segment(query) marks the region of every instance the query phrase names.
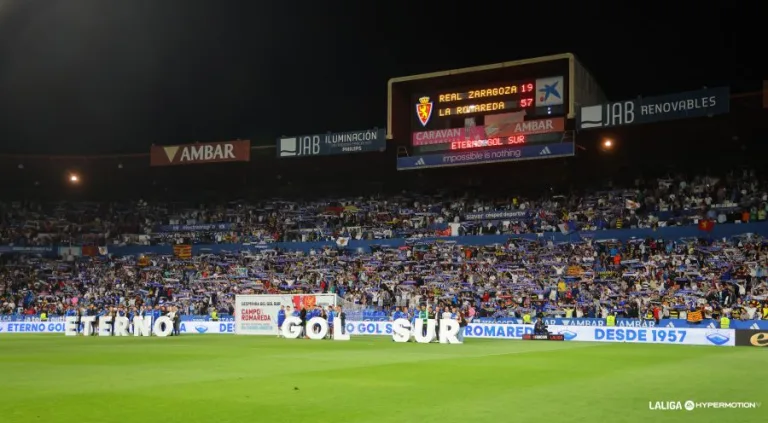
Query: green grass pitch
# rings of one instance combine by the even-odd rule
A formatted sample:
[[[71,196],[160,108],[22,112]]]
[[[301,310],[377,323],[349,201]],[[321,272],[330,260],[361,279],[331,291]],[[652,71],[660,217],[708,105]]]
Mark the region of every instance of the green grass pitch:
[[[293,422],[332,423],[416,422],[423,423],[544,421],[549,422],[768,422],[768,349],[568,342],[534,342],[468,339],[466,345],[396,344],[384,337],[355,337],[348,342],[293,340],[251,336],[196,335],[173,338],[68,338],[61,335],[5,335],[0,338],[0,422],[149,423]],[[662,411],[649,409],[649,401],[746,401],[763,403],[759,409],[706,409]]]

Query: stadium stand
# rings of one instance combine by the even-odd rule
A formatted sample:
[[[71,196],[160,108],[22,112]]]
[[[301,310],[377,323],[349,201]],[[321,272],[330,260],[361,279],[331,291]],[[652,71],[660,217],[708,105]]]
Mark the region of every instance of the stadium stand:
[[[514,196],[504,198],[456,196],[445,193],[428,195],[404,194],[398,196],[367,198],[341,198],[299,202],[287,201],[234,202],[197,206],[174,203],[150,203],[143,201],[116,203],[0,203],[0,245],[131,245],[216,244],[266,242],[304,242],[336,240],[342,237],[355,240],[468,235],[504,235],[545,232],[639,228],[693,225],[704,219],[719,224],[737,221],[744,223],[765,220],[768,195],[763,182],[751,170],[719,177],[702,176],[689,179],[671,177],[635,182],[635,186],[531,198]]]
[[[632,187],[586,191],[566,196],[552,194],[539,198],[516,197],[452,196],[448,193],[302,201],[234,202],[194,207],[180,203],[94,203],[84,202],[50,203],[14,202],[0,205],[0,244],[5,246],[0,273],[0,311],[5,317],[73,314],[146,313],[168,306],[179,306],[186,316],[208,315],[214,310],[224,319],[233,313],[233,295],[249,293],[335,293],[342,297],[354,319],[388,320],[395,306],[412,312],[422,304],[459,306],[478,321],[502,321],[532,314],[566,318],[579,317],[603,318],[610,314],[641,319],[684,318],[689,311],[701,311],[707,319],[727,314],[737,319],[767,319],[766,259],[761,233],[715,239],[711,234],[715,225],[731,228],[729,235],[743,234],[750,225],[735,225],[765,221],[768,196],[763,181],[752,171],[741,171],[717,177],[638,179]],[[194,256],[149,253],[150,248],[183,244],[220,245],[216,252],[196,248]],[[59,247],[60,258],[26,254],[51,245],[82,245],[76,254],[67,254]],[[689,227],[703,238],[672,236],[671,227]],[[356,241],[371,241],[367,250],[345,248]],[[632,236],[610,239],[596,234],[628,233]],[[633,238],[637,229],[651,230],[653,235]],[[136,254],[112,254],[129,245]],[[466,238],[477,241],[460,245]]]
[[[685,318],[688,312],[700,310],[707,319],[727,314],[736,319],[768,319],[768,288],[764,239],[758,236],[747,235],[725,240],[687,239],[674,240],[638,239],[627,242],[583,239],[558,244],[548,240],[510,239],[506,244],[463,246],[451,241],[418,241],[399,248],[378,248],[371,253],[349,255],[343,249],[331,248],[305,253],[264,249],[254,253],[205,254],[185,259],[172,256],[81,257],[71,262],[24,255],[6,255],[0,273],[0,313],[5,315],[52,316],[69,314],[146,313],[175,304],[187,315],[205,315],[214,311],[225,317],[233,312],[233,295],[253,293],[335,293],[364,312],[355,318],[387,321],[394,306],[411,311],[422,304],[459,306],[475,319],[497,321],[532,314],[566,317],[605,317],[610,314],[646,319]]]

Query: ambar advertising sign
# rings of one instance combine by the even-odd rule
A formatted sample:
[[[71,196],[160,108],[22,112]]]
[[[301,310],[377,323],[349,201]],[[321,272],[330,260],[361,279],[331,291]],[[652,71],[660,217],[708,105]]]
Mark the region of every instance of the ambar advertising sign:
[[[164,146],[152,146],[150,153],[150,166],[164,166],[194,164],[232,162],[246,162],[250,161],[250,140],[238,140],[234,141],[207,143],[200,143],[184,145]]]
[[[754,330],[736,330],[736,346],[742,346],[765,347],[768,349],[768,331]]]

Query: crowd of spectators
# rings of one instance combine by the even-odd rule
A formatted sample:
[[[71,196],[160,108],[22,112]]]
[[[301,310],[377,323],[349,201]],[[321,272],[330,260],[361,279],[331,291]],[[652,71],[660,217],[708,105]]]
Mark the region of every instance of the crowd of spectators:
[[[333,240],[343,237],[359,239],[413,238],[452,235],[513,234],[547,232],[578,229],[591,230],[634,228],[696,224],[700,219],[710,219],[715,222],[744,222],[765,220],[767,215],[768,192],[765,184],[752,171],[741,171],[721,177],[670,178],[647,180],[638,179],[632,187],[559,195],[553,192],[536,199],[513,196],[490,198],[442,193],[428,195],[407,193],[392,197],[330,199],[323,201],[290,201],[274,200],[254,202],[241,201],[215,205],[158,204],[141,201],[120,204],[84,203],[35,204],[22,202],[0,203],[0,245],[157,245],[183,243],[207,244],[216,243],[289,242]]]
[[[342,297],[351,318],[385,318],[393,307],[412,309],[418,306],[443,304],[461,308],[471,318],[500,319],[528,314],[570,317],[604,317],[610,314],[643,318],[685,317],[691,310],[700,310],[707,317],[730,316],[734,319],[768,319],[768,244],[758,236],[746,235],[729,239],[639,239],[626,242],[587,239],[559,244],[543,238],[534,241],[511,237],[507,243],[484,246],[461,246],[452,241],[416,241],[400,248],[378,247],[371,252],[351,254],[342,249],[327,247],[305,253],[261,249],[256,251],[198,255],[186,260],[172,256],[106,257],[81,257],[72,262],[24,255],[6,256],[0,270],[0,315],[45,313],[49,316],[79,313],[98,314],[118,311],[129,315],[174,305],[184,314],[232,314],[235,294],[334,293]],[[356,317],[352,312],[368,313]]]
[[[531,241],[513,235],[579,229],[589,230],[694,224],[703,219],[721,223],[766,220],[767,186],[750,170],[719,178],[709,177],[639,180],[629,189],[614,188],[565,196],[551,193],[538,199],[511,197],[489,199],[469,196],[403,194],[397,197],[341,199],[309,202],[276,200],[190,207],[182,204],[152,204],[142,201],[120,204],[86,203],[35,204],[18,202],[0,204],[0,245],[104,245],[204,243],[260,243],[261,249],[194,256],[187,259],[162,255],[77,257],[66,260],[15,254],[0,255],[0,314],[57,315],[76,313],[98,314],[119,311],[130,315],[173,305],[186,314],[232,314],[235,294],[266,293],[334,293],[343,298],[350,311],[369,313],[359,317],[386,318],[393,307],[412,309],[424,304],[461,307],[472,318],[500,319],[531,314],[571,317],[604,317],[610,315],[645,318],[684,317],[690,310],[700,310],[708,318],[726,314],[736,319],[768,319],[768,251],[762,238],[750,235],[728,239],[637,239],[624,243],[613,240],[595,240],[582,231],[579,240],[558,244],[544,236]],[[372,252],[353,252],[330,246],[304,253],[268,248],[263,242],[337,240],[341,237],[356,239],[409,238],[404,248],[374,247]],[[481,247],[458,245],[448,237],[435,241],[422,238],[461,234],[509,234],[509,242]]]

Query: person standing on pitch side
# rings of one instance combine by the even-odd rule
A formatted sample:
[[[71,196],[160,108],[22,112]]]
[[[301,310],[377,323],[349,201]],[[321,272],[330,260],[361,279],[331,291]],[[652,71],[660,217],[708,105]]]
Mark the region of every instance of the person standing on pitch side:
[[[180,336],[181,316],[181,312],[179,307],[174,305],[173,309],[174,313],[173,325],[174,331],[175,336]]]
[[[337,315],[339,316],[341,327],[341,332],[343,335],[346,331],[345,325],[346,319],[346,315],[341,306],[337,306]]]
[[[285,306],[281,306],[277,316],[277,337],[280,338],[281,336],[281,329],[286,318],[286,313]]]
[[[306,330],[307,312],[306,308],[303,305],[299,314],[299,318],[300,316],[302,330],[301,331],[301,336],[308,338]]]
[[[336,314],[334,310],[333,306],[328,306],[327,313],[327,320],[329,329],[328,332],[328,338],[331,339],[333,338],[334,320]]]

